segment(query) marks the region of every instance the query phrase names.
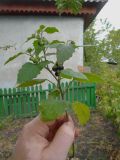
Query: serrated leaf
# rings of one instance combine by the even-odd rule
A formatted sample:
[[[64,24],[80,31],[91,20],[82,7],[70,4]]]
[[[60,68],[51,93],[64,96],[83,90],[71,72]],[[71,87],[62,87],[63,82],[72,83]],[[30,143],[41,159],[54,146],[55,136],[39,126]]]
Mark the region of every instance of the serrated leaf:
[[[8,59],[4,64],[6,64],[12,61],[21,55],[25,54],[22,52],[20,52],[16,54]]]
[[[46,29],[44,31],[49,34],[52,34],[56,32],[60,32],[59,31],[56,27],[46,27]]]
[[[69,79],[77,80],[78,81],[87,80],[87,77],[82,73],[76,72],[71,69],[65,69],[63,70],[62,70],[60,74],[61,76],[61,77]]]
[[[15,87],[26,87],[35,85],[40,84],[46,81],[44,80],[46,79],[32,79],[34,80],[24,82],[20,84],[19,84]]]
[[[75,113],[81,125],[85,125],[88,121],[90,117],[90,111],[87,105],[84,104],[79,102],[74,102],[72,105],[73,110]]]
[[[57,60],[59,64],[62,64],[67,60],[72,57],[72,56],[75,51],[75,49],[72,44],[59,44],[57,47]]]
[[[45,25],[40,25],[37,31],[38,34],[44,30],[45,29]]]
[[[39,64],[34,64],[29,62],[24,64],[22,67],[19,71],[17,77],[17,82],[18,84],[21,83],[32,80],[33,78],[37,78],[36,77],[41,71],[44,67],[50,63],[52,62],[49,61],[44,61]]]
[[[30,40],[35,38],[35,34],[33,34],[29,37],[28,37],[26,41],[25,42],[31,41]]]
[[[50,101],[48,98],[48,100],[41,102],[40,107],[40,118],[44,121],[52,121],[58,118],[64,113],[65,113],[66,109],[67,109],[68,105],[66,102],[52,99]]]

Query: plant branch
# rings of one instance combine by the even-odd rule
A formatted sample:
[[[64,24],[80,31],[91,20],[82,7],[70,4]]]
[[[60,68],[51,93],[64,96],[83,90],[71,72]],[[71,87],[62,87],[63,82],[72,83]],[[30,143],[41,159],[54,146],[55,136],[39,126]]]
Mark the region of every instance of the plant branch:
[[[48,66],[44,68],[48,71],[49,71],[50,74],[54,77],[57,82],[58,80],[51,70],[50,70]]]
[[[56,77],[50,69],[48,65],[46,65],[48,66],[44,68],[49,71],[50,74],[54,77],[56,81],[58,81]],[[47,60],[46,58],[46,54],[45,50],[43,51],[44,55],[44,59]]]
[[[45,80],[48,81],[54,85],[55,85],[53,82],[47,79]]]
[[[59,75],[57,81],[58,88],[59,88],[62,100],[64,100],[64,95],[63,91],[61,87],[60,80],[61,80]]]

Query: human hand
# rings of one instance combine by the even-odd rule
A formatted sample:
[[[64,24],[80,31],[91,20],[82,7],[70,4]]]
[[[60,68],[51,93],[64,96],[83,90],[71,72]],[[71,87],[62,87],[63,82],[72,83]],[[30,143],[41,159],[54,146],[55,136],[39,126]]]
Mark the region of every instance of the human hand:
[[[27,124],[25,125],[21,134],[17,141],[15,150],[12,160],[65,160],[69,151],[70,147],[72,144],[74,140],[76,132],[72,118],[69,116],[66,121],[66,117],[62,117],[57,120],[53,122],[42,122],[39,117],[37,117]]]

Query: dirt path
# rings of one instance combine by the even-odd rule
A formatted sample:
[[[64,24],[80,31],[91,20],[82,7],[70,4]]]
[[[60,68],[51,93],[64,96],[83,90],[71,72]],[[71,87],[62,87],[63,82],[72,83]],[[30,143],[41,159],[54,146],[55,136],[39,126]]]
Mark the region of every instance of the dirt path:
[[[77,141],[76,144],[77,151],[76,152],[76,157],[79,157],[80,159],[81,160],[120,160],[120,140],[115,132],[115,130],[111,124],[111,123],[107,121],[97,112],[93,112],[91,116],[91,120],[90,121],[87,125],[86,127],[81,128],[81,132],[80,136]],[[31,120],[29,119],[26,119],[22,120],[11,121],[9,120],[8,119],[9,123],[6,121],[3,126],[1,130],[0,128],[0,160],[9,160],[9,158],[15,145],[16,140],[19,134],[21,129],[25,123],[26,123]]]

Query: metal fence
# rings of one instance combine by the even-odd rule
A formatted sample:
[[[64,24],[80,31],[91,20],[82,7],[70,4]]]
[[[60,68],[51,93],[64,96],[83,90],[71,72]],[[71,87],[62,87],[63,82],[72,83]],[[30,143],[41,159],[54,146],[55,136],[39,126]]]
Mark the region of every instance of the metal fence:
[[[41,84],[40,86],[21,88],[14,88],[4,89],[0,89],[0,118],[4,118],[11,115],[15,117],[16,118],[28,117],[32,117],[38,114],[38,106],[41,101],[47,99],[48,95],[48,94],[54,87],[53,85],[49,84],[48,87],[48,89],[42,89],[42,88]],[[96,88],[95,84],[82,84],[75,82],[70,85],[70,86],[66,91],[65,97],[64,97],[66,101],[72,102],[75,101],[79,101],[84,103],[88,105],[90,108],[95,109],[96,107],[96,97],[95,92]],[[62,83],[62,88],[64,89],[68,87],[68,83],[66,82],[67,83]]]

